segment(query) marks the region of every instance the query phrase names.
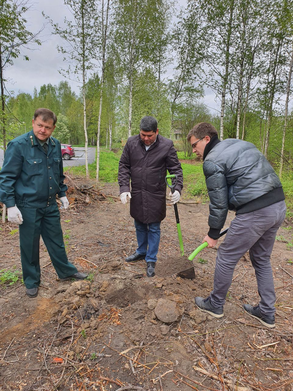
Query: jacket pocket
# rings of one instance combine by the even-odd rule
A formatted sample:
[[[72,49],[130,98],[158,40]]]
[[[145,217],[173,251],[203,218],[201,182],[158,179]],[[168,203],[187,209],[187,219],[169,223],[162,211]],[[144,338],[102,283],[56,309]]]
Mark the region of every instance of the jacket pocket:
[[[60,174],[60,165],[61,159],[59,158],[54,158],[53,167],[54,174]]]
[[[36,175],[41,174],[42,167],[41,164],[42,163],[42,159],[28,159],[26,160],[27,164],[28,174],[31,175]]]

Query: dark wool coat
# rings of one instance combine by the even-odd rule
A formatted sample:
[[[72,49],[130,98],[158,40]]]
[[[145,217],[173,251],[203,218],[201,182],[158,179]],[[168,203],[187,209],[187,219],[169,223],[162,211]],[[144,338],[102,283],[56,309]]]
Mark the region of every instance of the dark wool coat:
[[[178,159],[177,154],[172,141],[159,135],[155,143],[154,142],[146,152],[145,146],[140,137],[140,134],[129,138],[124,148],[119,164],[118,182],[120,187],[120,194],[126,192],[130,192],[130,180],[131,182],[131,190],[130,211],[131,216],[136,220],[142,223],[148,224],[162,221],[166,215],[166,185],[165,178],[168,170],[170,174],[177,174],[177,183],[174,189],[181,193],[183,185],[183,177],[181,165]]]

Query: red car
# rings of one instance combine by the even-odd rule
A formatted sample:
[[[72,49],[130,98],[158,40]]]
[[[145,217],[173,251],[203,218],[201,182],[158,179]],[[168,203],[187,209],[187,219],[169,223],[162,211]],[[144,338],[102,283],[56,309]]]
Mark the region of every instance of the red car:
[[[61,144],[61,148],[62,156],[64,160],[69,160],[70,158],[75,157],[75,153],[74,148],[71,147],[71,145],[65,144]]]

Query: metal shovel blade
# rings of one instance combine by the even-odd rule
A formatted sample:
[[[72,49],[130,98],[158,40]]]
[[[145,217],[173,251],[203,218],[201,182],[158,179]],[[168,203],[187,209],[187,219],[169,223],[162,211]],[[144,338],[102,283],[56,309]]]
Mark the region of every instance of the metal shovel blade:
[[[195,279],[195,274],[194,267],[178,272],[176,275],[176,277],[179,277],[184,279],[188,279],[192,280]]]
[[[194,266],[190,268],[179,272],[178,272],[176,276],[187,279],[195,279],[195,271]],[[206,247],[208,246],[208,242],[204,242],[193,251],[188,258],[189,261],[193,261],[193,260],[198,253]],[[220,233],[220,237],[226,234],[228,230],[228,228],[227,228]]]

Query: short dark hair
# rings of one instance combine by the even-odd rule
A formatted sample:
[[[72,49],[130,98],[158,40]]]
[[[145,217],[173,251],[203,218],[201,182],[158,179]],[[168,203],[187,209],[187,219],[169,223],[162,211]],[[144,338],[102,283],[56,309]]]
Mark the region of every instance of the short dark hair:
[[[206,136],[210,136],[210,138],[211,138],[216,135],[218,136],[218,133],[214,126],[212,124],[204,122],[203,122],[195,125],[189,132],[187,136],[187,141],[190,141],[191,137],[193,136],[200,139],[205,137]]]
[[[150,116],[146,116],[142,118],[140,124],[140,130],[142,130],[148,132],[152,131],[155,132],[157,131],[157,121],[154,117]]]
[[[52,119],[53,121],[53,125],[55,125],[57,121],[57,117],[55,114],[55,113],[48,109],[44,108],[39,108],[35,111],[33,119],[35,120],[37,117],[41,117],[44,122],[48,122],[47,121]]]
[[[206,136],[210,136],[211,139],[214,136],[218,136],[218,133],[215,127],[207,122],[201,122],[197,124],[189,131],[189,132],[187,136],[187,141],[190,141],[191,137],[193,136],[197,138],[203,138]]]

